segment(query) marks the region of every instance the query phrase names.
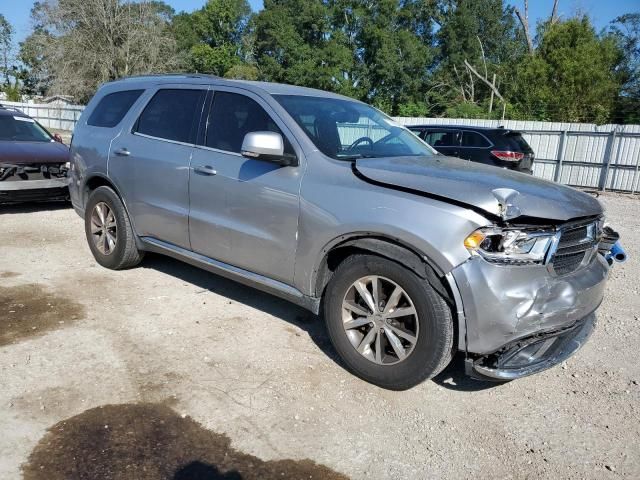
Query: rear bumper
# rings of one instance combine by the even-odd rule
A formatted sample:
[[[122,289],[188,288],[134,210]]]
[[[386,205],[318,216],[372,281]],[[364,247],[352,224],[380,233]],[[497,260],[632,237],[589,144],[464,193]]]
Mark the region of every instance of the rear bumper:
[[[595,314],[591,314],[572,325],[556,332],[533,336],[513,343],[504,347],[499,352],[474,359],[468,358],[466,364],[466,373],[475,378],[483,380],[504,381],[512,380],[535,374],[561,363],[570,357],[588,341],[595,327]]]

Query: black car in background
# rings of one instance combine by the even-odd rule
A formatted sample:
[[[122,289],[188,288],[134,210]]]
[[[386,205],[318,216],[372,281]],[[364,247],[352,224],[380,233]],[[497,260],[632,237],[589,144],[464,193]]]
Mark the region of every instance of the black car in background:
[[[534,160],[534,153],[520,132],[503,128],[491,128],[457,125],[412,125],[407,127],[443,155],[451,156],[531,174]]]

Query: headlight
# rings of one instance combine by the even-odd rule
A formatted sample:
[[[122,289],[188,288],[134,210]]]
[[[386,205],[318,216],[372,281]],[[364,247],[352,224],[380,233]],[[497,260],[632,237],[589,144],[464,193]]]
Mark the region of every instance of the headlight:
[[[464,240],[465,247],[473,254],[477,254],[492,263],[508,265],[527,265],[544,263],[549,250],[557,238],[555,232],[541,230],[531,231],[515,229],[484,228],[475,231]]]

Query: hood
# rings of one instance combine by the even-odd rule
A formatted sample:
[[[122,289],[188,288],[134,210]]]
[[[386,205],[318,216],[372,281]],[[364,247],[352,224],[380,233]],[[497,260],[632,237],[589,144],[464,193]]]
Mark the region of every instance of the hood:
[[[27,164],[57,164],[69,161],[69,151],[68,147],[58,142],[30,142],[8,141],[0,141],[0,164],[22,165]]]
[[[523,216],[562,222],[575,218],[592,216],[602,214],[603,210],[599,202],[592,196],[566,186],[537,178],[530,175],[449,157],[439,156],[429,157],[412,157],[366,158],[356,160],[354,168],[357,174],[365,179],[390,188],[396,187],[424,193],[428,195],[452,201],[506,220]]]

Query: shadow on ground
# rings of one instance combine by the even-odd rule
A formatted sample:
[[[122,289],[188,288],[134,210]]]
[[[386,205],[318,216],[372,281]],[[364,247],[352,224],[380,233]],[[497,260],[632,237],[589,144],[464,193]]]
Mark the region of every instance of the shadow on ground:
[[[445,388],[456,391],[467,392],[475,392],[499,387],[505,384],[505,382],[484,381],[471,378],[465,372],[465,360],[464,353],[457,353],[454,357],[449,365],[439,374],[433,378],[433,382]]]
[[[166,405],[147,403],[108,405],[91,409],[52,426],[36,446],[22,468],[24,480],[102,479],[123,480],[127,479],[146,480],[245,480],[306,479],[347,480],[345,476],[309,459],[264,461],[257,457],[235,450],[227,436],[206,429],[190,417],[180,415]]]
[[[233,301],[247,305],[281,319],[306,331],[312,340],[325,354],[339,365],[344,367],[332,346],[322,319],[310,312],[287,301],[206,271],[171,258],[165,256],[153,254],[147,254],[143,263],[142,267],[156,270],[197,286],[207,291],[226,297]]]
[[[306,331],[316,346],[339,366],[346,370],[344,365],[333,348],[327,333],[322,319],[308,311],[291,303],[255,289],[241,285],[235,282],[163,255],[148,254],[143,263],[143,267],[157,270],[216,294],[226,297],[232,300],[249,306],[279,318]],[[503,384],[498,382],[486,382],[472,379],[465,374],[464,365],[464,356],[458,353],[447,368],[432,380],[437,384],[450,390],[473,392],[497,387]]]

